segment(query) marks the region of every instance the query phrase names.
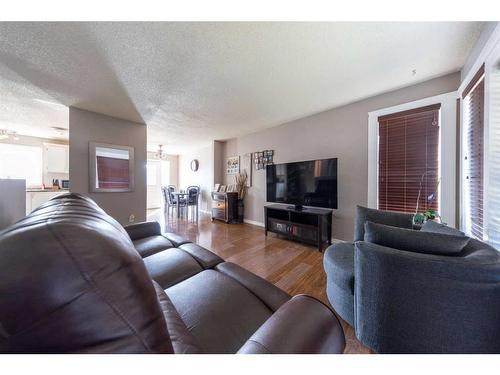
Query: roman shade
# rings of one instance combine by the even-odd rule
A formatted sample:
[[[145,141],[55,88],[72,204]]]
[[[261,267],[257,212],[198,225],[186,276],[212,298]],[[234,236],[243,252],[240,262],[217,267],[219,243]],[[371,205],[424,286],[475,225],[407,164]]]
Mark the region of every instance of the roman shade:
[[[479,70],[463,92],[463,122],[465,139],[464,140],[464,192],[464,211],[467,231],[474,237],[483,241],[484,233],[484,208],[483,204],[484,186],[484,64]]]
[[[439,180],[439,148],[440,126],[439,122],[440,104],[436,104],[378,117],[379,126],[378,181],[378,209],[411,213],[416,212],[418,200],[418,211],[423,212],[426,208],[439,210],[438,184]]]

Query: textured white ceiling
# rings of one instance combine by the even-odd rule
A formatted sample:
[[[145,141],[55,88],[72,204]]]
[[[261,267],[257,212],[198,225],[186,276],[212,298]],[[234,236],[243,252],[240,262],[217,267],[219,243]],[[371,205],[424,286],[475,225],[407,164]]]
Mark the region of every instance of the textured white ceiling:
[[[183,147],[202,144],[214,139],[226,139],[255,131],[377,94],[459,70],[483,27],[483,23],[451,22],[433,23],[195,23],[0,23],[0,129],[6,128],[30,135],[46,134],[54,126],[68,127],[68,105],[148,124],[148,145],[154,149],[159,142],[165,144],[168,152],[179,152]]]

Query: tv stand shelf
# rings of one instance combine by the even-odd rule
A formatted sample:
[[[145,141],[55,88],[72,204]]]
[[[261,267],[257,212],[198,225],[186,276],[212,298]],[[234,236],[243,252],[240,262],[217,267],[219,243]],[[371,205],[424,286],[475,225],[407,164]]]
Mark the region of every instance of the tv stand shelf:
[[[332,231],[332,209],[309,207],[298,210],[295,207],[277,204],[265,205],[265,235],[270,232],[285,236],[290,240],[294,240],[311,244],[317,246],[320,252],[325,245],[331,245]]]

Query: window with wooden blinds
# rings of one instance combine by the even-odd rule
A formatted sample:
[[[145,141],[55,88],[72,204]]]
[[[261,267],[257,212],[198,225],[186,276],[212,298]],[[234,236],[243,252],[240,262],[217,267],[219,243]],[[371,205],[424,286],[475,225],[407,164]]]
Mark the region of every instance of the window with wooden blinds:
[[[484,222],[483,217],[484,209],[483,205],[484,185],[484,65],[474,77],[464,91],[463,96],[463,123],[465,139],[464,142],[464,190],[464,203],[465,223],[467,232],[476,238],[482,240],[484,236]]]
[[[378,207],[383,210],[407,212],[412,213],[416,212],[418,200],[418,211],[422,212],[429,208],[439,211],[438,185],[439,181],[439,148],[440,128],[439,119],[440,103],[407,111],[382,116],[378,118],[379,126]]]

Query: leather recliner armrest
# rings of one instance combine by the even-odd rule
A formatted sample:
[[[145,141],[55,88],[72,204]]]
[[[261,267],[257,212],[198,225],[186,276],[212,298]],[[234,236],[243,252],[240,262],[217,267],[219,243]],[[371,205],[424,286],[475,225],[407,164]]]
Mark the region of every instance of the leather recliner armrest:
[[[134,241],[143,238],[159,235],[161,235],[161,228],[158,222],[143,222],[141,223],[133,224],[125,226],[124,228],[129,235],[132,241]]]
[[[304,295],[298,295],[282,305],[252,336],[240,349],[237,353],[244,354],[302,354],[329,353],[334,354],[343,353],[345,346],[345,339],[343,330],[337,317],[326,305],[312,297]]]

